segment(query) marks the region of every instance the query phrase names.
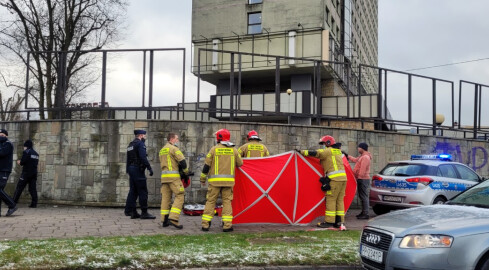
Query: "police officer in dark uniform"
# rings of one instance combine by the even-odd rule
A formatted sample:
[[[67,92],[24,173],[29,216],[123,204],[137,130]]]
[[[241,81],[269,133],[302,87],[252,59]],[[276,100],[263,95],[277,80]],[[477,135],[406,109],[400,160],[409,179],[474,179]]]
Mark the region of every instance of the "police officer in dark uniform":
[[[153,175],[153,171],[149,162],[147,159],[146,147],[144,143],[146,138],[146,131],[142,130],[134,130],[135,138],[128,146],[127,151],[126,173],[128,173],[130,178],[130,190],[128,195],[127,204],[131,212],[131,219],[139,218],[144,219],[155,219],[155,217],[147,212],[148,208],[148,195],[147,184],[145,174],[145,170],[148,169],[150,177]],[[138,197],[142,213],[141,215],[137,212],[136,203]]]
[[[13,200],[9,195],[5,193],[4,189],[7,183],[9,175],[11,174],[13,163],[13,145],[8,139],[8,132],[4,129],[0,129],[0,207],[2,201],[7,204],[8,208],[9,208],[6,214],[8,216],[12,215],[17,209],[16,203]],[[0,209],[0,216],[1,214],[1,207]]]
[[[31,204],[28,206],[31,208],[36,208],[38,200],[36,185],[37,179],[39,156],[37,152],[33,148],[33,142],[30,140],[26,140],[24,144],[24,149],[23,154],[21,159],[16,162],[23,167],[21,176],[17,184],[13,199],[15,203],[18,203],[20,197],[26,185],[30,185],[29,186],[28,190],[31,196]]]

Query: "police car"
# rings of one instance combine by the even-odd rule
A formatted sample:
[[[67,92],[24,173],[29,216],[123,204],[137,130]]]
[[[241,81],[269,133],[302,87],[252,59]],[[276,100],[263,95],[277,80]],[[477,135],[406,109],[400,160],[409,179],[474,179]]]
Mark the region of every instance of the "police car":
[[[377,215],[384,214],[393,209],[405,208],[435,204],[442,204],[461,192],[485,180],[470,168],[463,164],[451,161],[451,155],[441,154],[439,155],[415,155],[411,156],[411,160],[391,162],[377,174],[373,176],[371,186],[369,198],[370,204]]]

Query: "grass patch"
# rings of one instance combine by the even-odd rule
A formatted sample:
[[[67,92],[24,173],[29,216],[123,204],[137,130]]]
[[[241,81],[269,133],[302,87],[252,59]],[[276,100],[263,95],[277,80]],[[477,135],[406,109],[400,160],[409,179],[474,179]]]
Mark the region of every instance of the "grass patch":
[[[358,249],[359,231],[348,231],[344,232],[330,231],[299,231],[293,232],[242,234],[238,233],[228,234],[209,234],[186,236],[174,236],[162,235],[127,237],[113,237],[37,240],[4,241],[0,243],[0,268],[17,269],[104,269],[127,268],[166,268],[245,266],[284,265],[359,265]]]

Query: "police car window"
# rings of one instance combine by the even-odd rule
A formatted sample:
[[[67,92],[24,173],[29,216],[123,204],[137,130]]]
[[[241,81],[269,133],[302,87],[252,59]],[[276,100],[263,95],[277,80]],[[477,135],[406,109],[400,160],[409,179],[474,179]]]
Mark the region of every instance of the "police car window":
[[[457,178],[457,175],[455,170],[452,165],[440,165],[438,168],[437,176],[445,177],[450,178]]]
[[[380,173],[380,174],[388,176],[411,176],[426,175],[427,169],[428,166],[420,164],[388,164]]]
[[[479,178],[477,174],[476,174],[470,169],[469,168],[462,165],[455,165],[458,172],[459,172],[460,178],[461,179],[466,180],[479,182]]]

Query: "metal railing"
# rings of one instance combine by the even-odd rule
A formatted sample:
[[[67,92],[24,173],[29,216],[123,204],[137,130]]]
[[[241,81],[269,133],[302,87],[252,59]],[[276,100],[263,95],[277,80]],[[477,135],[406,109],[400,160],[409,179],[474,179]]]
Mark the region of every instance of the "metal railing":
[[[143,63],[142,72],[142,85],[140,91],[142,95],[141,104],[133,106],[136,108],[153,107],[154,73],[154,58],[155,52],[162,52],[166,51],[182,53],[182,104],[185,104],[185,78],[186,70],[185,68],[186,48],[156,48],[154,49],[123,49],[79,51],[48,51],[28,52],[26,64],[27,67],[25,93],[26,97],[25,102],[25,110],[42,110],[58,112],[62,109],[70,106],[66,103],[67,81],[66,66],[67,56],[70,54],[102,54],[101,73],[100,107],[105,108],[108,103],[106,98],[107,72],[107,59],[109,54],[114,53],[121,53],[125,52],[129,53],[142,52]],[[53,54],[57,55],[58,62],[57,79],[55,83],[55,97],[54,108],[49,108],[29,107],[28,102],[32,90],[30,84],[30,59],[32,54]],[[146,77],[148,77],[148,100],[147,105],[145,100],[146,94]],[[146,71],[148,56],[149,53],[149,72]]]
[[[487,139],[489,130],[482,128],[482,120],[485,115],[481,113],[482,101],[482,89],[489,86],[460,80],[459,91],[461,93],[463,84],[473,85],[475,90],[474,125],[468,128],[460,125],[461,108],[459,104],[458,127],[454,124],[455,108],[454,83],[446,80],[399,71],[374,66],[360,65],[357,72],[358,78],[354,79],[351,63],[302,58],[207,49],[198,49],[198,60],[201,53],[216,52],[229,55],[229,72],[225,72],[225,76],[229,76],[229,95],[223,94],[215,95],[213,103],[209,101],[201,102],[201,84],[200,61],[197,66],[196,102],[189,103],[185,101],[185,64],[182,70],[182,102],[174,106],[153,106],[153,101],[154,53],[158,51],[183,51],[182,61],[185,62],[185,49],[181,48],[164,49],[118,50],[101,50],[87,53],[102,53],[102,80],[99,107],[74,107],[64,104],[60,107],[46,108],[45,111],[52,112],[60,119],[83,119],[87,118],[104,119],[151,119],[212,121],[216,118],[233,121],[237,117],[242,121],[253,121],[253,117],[241,117],[245,116],[276,116],[285,117],[294,116],[315,119],[317,124],[326,123],[335,120],[360,122],[374,124],[377,128],[382,127],[391,130],[405,131],[422,134],[430,130],[431,135],[441,135],[467,137]],[[113,52],[142,52],[144,58],[143,73],[143,85],[139,91],[142,95],[141,103],[128,107],[107,107],[106,92],[107,54]],[[272,92],[254,94],[241,92],[243,71],[242,66],[242,56],[264,57],[270,59],[274,64],[271,75],[275,86]],[[393,119],[389,115],[387,103],[388,97],[393,91],[389,87],[387,77],[394,73],[408,77],[408,86],[406,90],[408,107],[407,120]],[[433,100],[432,105],[432,123],[415,122],[412,116],[414,110],[425,109],[415,107],[412,98],[413,87],[411,82],[412,78],[421,78],[432,82],[430,96]],[[295,90],[291,96],[286,95],[283,88],[282,72],[284,68],[290,69],[289,60],[304,63],[303,71],[311,75],[312,81],[311,89],[305,90]],[[451,90],[451,101],[450,112],[453,121],[448,125],[436,125],[437,82],[449,83]],[[322,81],[325,73],[337,82],[346,85],[345,97],[327,97],[322,95]],[[378,93],[372,94],[365,94],[363,83],[367,69],[375,70]],[[3,112],[22,114],[26,120],[36,119],[41,110],[37,107],[29,107],[26,100],[25,109],[13,112]],[[243,106],[243,99],[251,99],[257,95],[262,95],[262,105],[259,109],[252,106]],[[332,100],[336,104],[332,113],[324,111],[323,104]],[[147,106],[145,99],[146,86],[145,78],[148,74],[149,99]],[[299,99],[309,99],[310,108],[301,107]],[[26,74],[26,95],[29,95],[29,74]],[[339,101],[346,102],[346,110],[340,111]],[[146,55],[149,54],[149,72],[146,73]],[[69,52],[30,52],[34,53],[71,53]],[[342,66],[340,75],[335,67]],[[368,109],[362,108],[362,104],[368,104]],[[346,91],[356,87],[356,91]],[[237,78],[237,86],[234,85],[235,78]],[[217,106],[218,97],[221,103]],[[228,102],[222,105],[225,98]],[[358,101],[367,100],[367,103]],[[66,79],[62,77],[57,80]]]

